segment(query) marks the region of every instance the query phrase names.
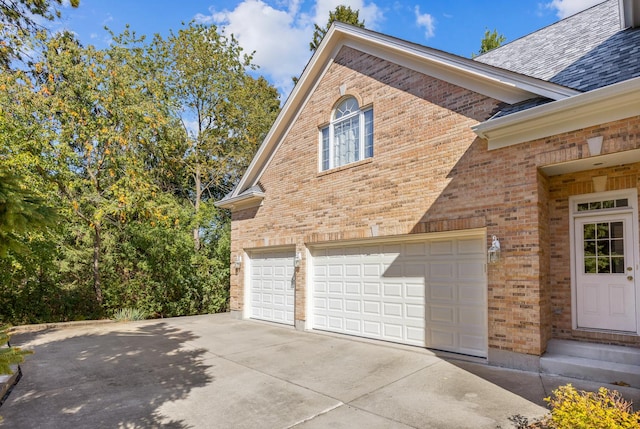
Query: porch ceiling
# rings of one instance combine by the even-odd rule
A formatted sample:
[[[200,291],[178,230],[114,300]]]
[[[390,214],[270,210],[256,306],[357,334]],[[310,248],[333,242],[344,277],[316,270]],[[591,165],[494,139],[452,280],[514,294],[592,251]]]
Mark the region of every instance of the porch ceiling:
[[[628,151],[619,152],[590,157],[561,163],[548,165],[540,167],[540,170],[548,176],[554,176],[558,175],[604,168],[635,163],[640,162],[640,149],[636,149]]]

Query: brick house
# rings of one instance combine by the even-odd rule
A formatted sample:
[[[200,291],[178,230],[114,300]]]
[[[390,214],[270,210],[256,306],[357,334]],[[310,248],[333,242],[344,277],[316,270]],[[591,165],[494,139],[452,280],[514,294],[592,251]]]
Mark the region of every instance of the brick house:
[[[216,205],[232,210],[231,311],[237,316],[294,325],[298,329],[321,330],[395,342],[480,358],[491,364],[538,370],[542,357],[554,341],[571,340],[601,347],[611,344],[631,350],[640,350],[640,309],[638,191],[640,184],[640,2],[636,0],[609,0],[472,60],[338,22],[332,27],[310,61],[237,188]]]

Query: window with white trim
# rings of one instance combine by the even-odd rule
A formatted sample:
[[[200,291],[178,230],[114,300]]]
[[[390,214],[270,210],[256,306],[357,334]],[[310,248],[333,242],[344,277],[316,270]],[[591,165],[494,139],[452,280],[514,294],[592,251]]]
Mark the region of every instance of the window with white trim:
[[[330,124],[320,130],[320,170],[324,171],[368,158],[373,157],[373,112],[372,108],[361,110],[355,98],[349,97],[340,102],[335,109]]]

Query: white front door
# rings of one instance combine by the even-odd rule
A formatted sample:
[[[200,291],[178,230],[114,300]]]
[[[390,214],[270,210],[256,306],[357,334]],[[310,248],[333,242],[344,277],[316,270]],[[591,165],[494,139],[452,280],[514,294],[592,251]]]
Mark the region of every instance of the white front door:
[[[576,217],[574,221],[576,293],[576,320],[578,328],[597,329],[633,332],[637,332],[636,277],[636,258],[638,243],[634,243],[633,218],[632,213],[611,213],[582,217]]]

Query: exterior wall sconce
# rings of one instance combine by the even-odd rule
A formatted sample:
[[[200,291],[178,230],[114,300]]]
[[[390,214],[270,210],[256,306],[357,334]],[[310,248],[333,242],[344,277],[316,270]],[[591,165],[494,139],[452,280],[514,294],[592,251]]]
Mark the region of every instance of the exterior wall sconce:
[[[600,155],[602,147],[603,137],[604,136],[598,136],[587,139],[587,140],[590,156],[595,156]]]
[[[294,267],[297,268],[298,268],[302,259],[301,253],[299,252],[297,252],[294,259]]]
[[[236,270],[240,269],[240,268],[242,264],[242,257],[241,255],[237,255],[235,260],[234,265]]]
[[[500,243],[496,236],[494,234],[492,237],[492,244],[490,248],[488,250],[488,263],[493,264],[497,263],[499,261],[500,257]]]
[[[598,176],[592,177],[594,192],[603,192],[606,190],[607,182],[607,177],[606,175],[604,176]]]

